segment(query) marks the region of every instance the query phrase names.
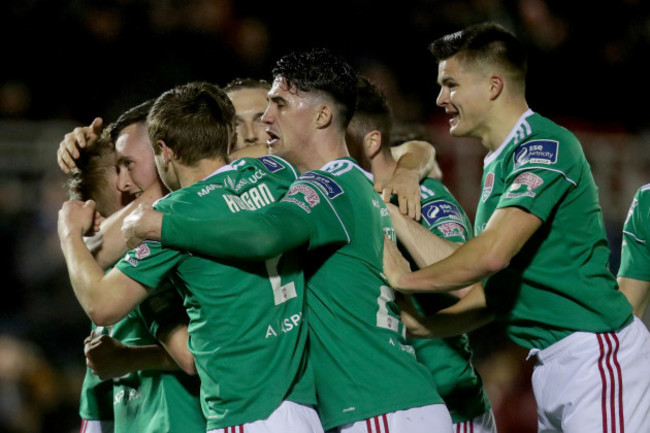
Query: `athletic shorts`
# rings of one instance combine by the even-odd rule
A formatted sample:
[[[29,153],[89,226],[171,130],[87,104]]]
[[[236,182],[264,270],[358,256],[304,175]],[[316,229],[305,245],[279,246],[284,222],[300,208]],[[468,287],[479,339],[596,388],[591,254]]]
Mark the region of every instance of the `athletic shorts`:
[[[650,332],[636,316],[633,322],[619,331],[599,334],[576,332],[543,350],[532,349],[528,356],[537,356],[537,361],[532,378],[533,388],[538,408],[538,433],[550,433],[554,432],[575,433],[594,432],[601,433],[650,432]]]
[[[337,433],[453,433],[452,422],[449,412],[446,406],[441,404],[437,404],[403,410],[385,414],[348,424],[343,425],[327,431]]]
[[[288,401],[284,401],[268,418],[240,425],[211,430],[206,433],[285,433],[289,432],[296,433],[323,433],[323,429],[316,410],[311,407]]]
[[[114,433],[114,422],[110,421],[90,420],[82,419],[80,433]]]
[[[453,433],[497,433],[496,424],[492,410],[489,411],[470,420],[453,424]]]

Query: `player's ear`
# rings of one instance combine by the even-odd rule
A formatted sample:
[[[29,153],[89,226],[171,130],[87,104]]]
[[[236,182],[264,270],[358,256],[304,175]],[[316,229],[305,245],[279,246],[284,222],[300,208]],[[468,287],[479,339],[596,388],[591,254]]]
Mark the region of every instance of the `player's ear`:
[[[503,77],[498,74],[493,74],[490,78],[490,100],[494,100],[498,98],[502,91],[503,91],[504,85]]]
[[[333,116],[332,108],[327,104],[321,104],[317,109],[315,116],[315,123],[317,128],[320,129],[325,128],[331,124]]]
[[[160,149],[160,153],[162,153],[164,166],[167,166],[174,157],[175,156],[173,150],[174,149],[169,148],[163,140],[158,140],[156,144],[156,146]]]
[[[377,129],[369,132],[364,136],[363,141],[363,146],[366,156],[370,159],[374,158],[381,149],[382,139],[381,133]]]

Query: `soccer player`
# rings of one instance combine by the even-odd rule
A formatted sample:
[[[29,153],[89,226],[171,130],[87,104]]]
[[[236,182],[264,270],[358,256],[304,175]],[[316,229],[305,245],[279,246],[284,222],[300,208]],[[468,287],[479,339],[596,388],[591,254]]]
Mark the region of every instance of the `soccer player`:
[[[277,62],[273,70],[274,82],[268,95],[269,105],[262,119],[266,124],[272,153],[292,162],[302,174],[291,186],[282,200],[252,212],[190,219],[178,213],[155,213],[141,207],[125,221],[124,232],[127,237],[159,238],[162,227],[162,246],[194,251],[226,260],[254,260],[267,259],[295,250],[304,256],[305,276],[308,282],[307,311],[310,340],[309,355],[315,374],[319,413],[324,429],[345,432],[388,430],[392,432],[452,432],[451,417],[437,392],[431,374],[416,360],[412,347],[406,344],[393,292],[381,274],[383,234],[394,232],[388,211],[368,176],[349,156],[344,134],[356,104],[357,78],[351,66],[325,49],[314,49],[286,55]],[[228,226],[229,232],[214,228]]]
[[[201,381],[202,406],[208,431],[220,433],[235,427],[249,431],[270,431],[323,432],[317,414],[310,406],[315,403],[313,380],[307,364],[306,347],[307,328],[303,325],[303,278],[295,258],[278,256],[270,260],[244,264],[230,262],[222,263],[185,252],[163,248],[157,243],[145,243],[131,252],[105,276],[79,238],[92,222],[93,202],[67,202],[60,212],[59,233],[73,288],[84,310],[99,325],[114,323],[126,315],[170,276],[183,293],[190,318],[189,343]],[[156,203],[156,209],[200,216],[237,212],[250,207],[264,206],[279,198],[272,180],[285,178],[295,179],[296,175],[291,168],[273,159],[243,160],[235,166],[226,165],[227,152],[234,139],[234,109],[224,92],[209,83],[189,83],[166,92],[157,99],[150,112],[147,123],[159,174],[172,193]]]
[[[407,341],[415,350],[417,358],[433,375],[439,392],[451,414],[455,431],[482,433],[496,432],[496,428],[489,400],[478,374],[472,365],[468,337],[463,335],[442,339],[408,339]],[[346,140],[351,152],[358,153],[362,168],[370,171],[375,178],[385,176],[393,172],[396,162],[392,152],[391,141],[392,124],[391,111],[385,96],[378,87],[365,77],[359,77],[359,94],[354,115],[347,129]],[[451,242],[464,243],[472,236],[470,220],[455,198],[439,180],[427,176],[420,184],[423,215],[420,224],[439,237]],[[457,298],[449,294],[415,294],[412,300],[420,314],[429,315],[456,302]],[[392,219],[397,228],[403,217],[395,211]]]
[[[647,243],[648,239],[650,211],[650,183],[638,189],[630,207],[623,229],[623,237],[621,253],[621,263],[617,278],[620,289],[626,296],[633,307],[634,314],[642,318],[650,303],[650,247]]]
[[[177,431],[184,428],[205,430],[205,422],[200,407],[198,378],[189,376],[180,370],[176,363],[158,343],[158,339],[172,352],[187,342],[187,315],[176,292],[169,287],[146,300],[126,318],[111,327],[95,327],[85,343],[88,368],[82,387],[80,402],[80,413],[82,420],[81,432],[130,432]],[[68,181],[71,198],[78,200],[95,199],[97,204],[96,209],[101,216],[108,216],[122,208],[122,193],[117,187],[118,180],[115,153],[110,137],[112,126],[105,129],[92,144],[82,150]],[[190,373],[196,373],[191,359]]]
[[[632,308],[618,288],[615,279],[608,269],[609,252],[596,186],[579,142],[572,133],[529,109],[525,97],[526,56],[523,46],[511,32],[494,23],[484,23],[438,39],[429,46],[438,62],[438,82],[441,87],[437,102],[449,116],[450,133],[454,136],[479,138],[487,149],[481,195],[475,219],[475,236],[445,259],[412,273],[403,267],[394,244],[387,240],[385,271],[392,286],[403,291],[450,291],[485,280],[483,307],[504,323],[507,334],[513,341],[528,349],[537,362],[533,375],[533,387],[538,406],[538,429],[545,432],[626,431],[648,431],[650,427],[650,377],[645,366],[650,355],[650,337],[644,325],[632,316]],[[456,305],[468,305],[481,298],[474,289]]]
[[[235,78],[224,87],[224,90],[232,102],[236,113],[236,124],[237,140],[231,152],[245,148],[250,146],[261,145],[265,147],[266,139],[265,126],[261,119],[267,105],[266,96],[271,85],[267,81],[248,78]]]

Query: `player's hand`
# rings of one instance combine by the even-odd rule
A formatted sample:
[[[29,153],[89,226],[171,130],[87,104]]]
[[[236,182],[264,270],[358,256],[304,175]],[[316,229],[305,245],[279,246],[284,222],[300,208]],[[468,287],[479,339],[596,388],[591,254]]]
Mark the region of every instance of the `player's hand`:
[[[406,260],[400,252],[396,244],[386,235],[384,235],[383,267],[384,274],[390,285],[396,290],[406,293],[407,292],[399,288],[399,280],[402,275],[411,271],[409,262]]]
[[[84,351],[86,358],[86,365],[102,380],[106,380],[121,377],[130,372],[128,366],[123,363],[124,358],[123,353],[128,349],[124,344],[112,337],[103,334],[91,339],[86,339],[84,347]]]
[[[58,229],[59,237],[63,238],[71,235],[90,236],[94,235],[95,230],[98,226],[100,220],[100,216],[95,210],[95,203],[92,199],[85,202],[81,201],[68,201],[64,202],[62,207],[59,212],[58,223]]]
[[[384,180],[377,178],[375,185],[375,190],[381,193],[383,200],[388,203],[390,200],[391,195],[396,195],[398,199],[399,209],[403,215],[407,215],[412,219],[419,221],[421,216],[421,199],[419,177],[417,170],[397,168],[390,179]]]
[[[140,204],[124,219],[121,229],[122,237],[128,248],[132,249],[138,246],[145,240],[153,240],[160,241],[162,228],[162,213],[154,210],[150,205]]]
[[[71,132],[65,135],[63,140],[60,143],[57,152],[57,162],[64,173],[69,174],[70,170],[76,167],[75,161],[80,157],[80,150],[91,145],[97,140],[101,133],[103,128],[103,120],[99,117],[94,119],[90,125],[85,127],[77,127]]]
[[[428,338],[432,335],[429,330],[423,322],[424,318],[418,312],[413,304],[411,296],[400,296],[398,302],[401,312],[401,320],[405,326],[407,331],[407,338]]]

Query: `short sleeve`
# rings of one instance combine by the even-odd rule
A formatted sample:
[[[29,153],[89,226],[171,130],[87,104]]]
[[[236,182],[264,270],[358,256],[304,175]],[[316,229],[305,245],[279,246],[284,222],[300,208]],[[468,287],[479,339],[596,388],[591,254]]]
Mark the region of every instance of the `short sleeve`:
[[[643,191],[639,190],[632,203],[625,222],[623,230],[623,237],[621,251],[621,264],[619,269],[618,276],[636,279],[646,281],[650,281],[650,253],[647,241],[649,228],[648,227],[649,206],[648,199],[643,195]]]
[[[350,243],[350,237],[349,232],[345,225],[344,218],[339,209],[342,203],[346,203],[343,188],[331,177],[318,173],[307,172],[291,185],[288,191],[279,204],[284,207],[291,209],[296,213],[302,216],[303,223],[310,227],[310,235],[309,249],[313,249],[327,245]]]

